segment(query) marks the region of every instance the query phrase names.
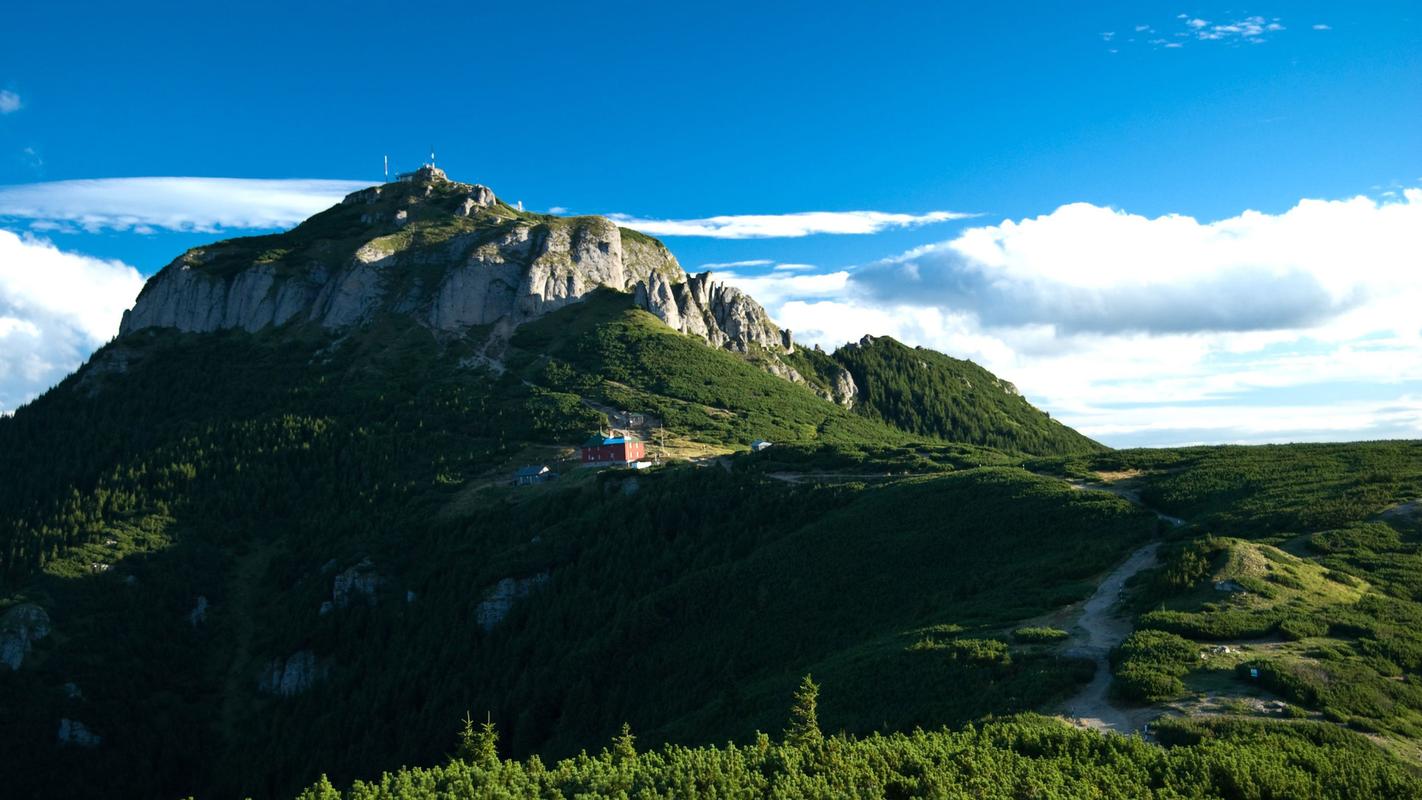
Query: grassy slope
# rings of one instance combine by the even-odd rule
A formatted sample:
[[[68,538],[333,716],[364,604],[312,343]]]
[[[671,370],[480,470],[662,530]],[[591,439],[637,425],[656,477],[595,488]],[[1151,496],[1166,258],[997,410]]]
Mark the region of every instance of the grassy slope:
[[[1422,723],[1422,524],[1416,516],[1383,513],[1397,504],[1422,496],[1422,441],[1385,441],[1365,443],[1122,451],[1054,462],[1055,468],[1084,477],[1097,470],[1136,475],[1131,481],[1148,504],[1193,523],[1167,555],[1166,564],[1141,585],[1142,625],[1172,631],[1202,643],[1227,641],[1241,651],[1232,657],[1207,659],[1186,681],[1213,691],[1248,693],[1263,688],[1323,718],[1387,736],[1403,750],[1415,752]],[[1236,580],[1246,592],[1219,592],[1213,586],[1220,580]],[[1250,665],[1263,671],[1258,683],[1247,678]]]
[[[818,397],[807,388],[766,373],[733,353],[709,348],[700,341],[671,330],[650,314],[634,309],[629,295],[602,290],[585,301],[520,327],[513,340],[509,363],[525,379],[548,388],[581,394],[622,409],[654,413],[670,429],[705,442],[745,445],[758,438],[795,443],[901,443],[910,440],[910,434],[860,417]]]

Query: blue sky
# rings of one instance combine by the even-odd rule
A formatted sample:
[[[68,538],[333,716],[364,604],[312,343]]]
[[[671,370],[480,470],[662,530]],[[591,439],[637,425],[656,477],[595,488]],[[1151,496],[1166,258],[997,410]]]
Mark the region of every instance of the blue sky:
[[[780,321],[829,346],[857,336],[853,323],[988,364],[1060,417],[1113,444],[1422,435],[1422,352],[1405,320],[1364,330],[1413,290],[1406,265],[1422,266],[1406,229],[1422,207],[1408,192],[1422,186],[1422,11],[1414,2],[1322,3],[866,4],[862,3],[652,4],[347,4],[336,6],[51,3],[7,3],[0,61],[0,231],[9,231],[9,269],[93,276],[77,259],[118,261],[147,276],[189,246],[286,219],[224,210],[220,191],[190,195],[192,220],[142,210],[175,184],[113,184],[107,201],[77,191],[71,181],[145,176],[378,181],[382,155],[403,169],[420,163],[432,143],[451,177],[486,185],[535,209],[614,214],[654,223],[768,214],[765,231],[797,233],[793,213],[869,211],[920,218],[873,233],[755,236],[665,235],[684,265],[768,262],[720,269],[758,294]],[[62,374],[102,334],[98,293],[75,308],[25,295],[39,278],[0,278],[0,343],[9,332],[12,356],[0,356],[0,409],[12,408]],[[1337,262],[1357,257],[1381,266],[1349,283]],[[1381,243],[1354,255],[1340,245],[1363,233]],[[319,206],[334,189],[290,183]],[[1154,269],[1184,251],[1210,262]],[[1260,256],[1264,244],[1281,253],[1302,237],[1308,252]],[[130,196],[138,212],[126,222],[112,219]],[[926,222],[934,211],[979,216]],[[1096,244],[1113,253],[1098,269]],[[1308,213],[1303,200],[1334,201]]]

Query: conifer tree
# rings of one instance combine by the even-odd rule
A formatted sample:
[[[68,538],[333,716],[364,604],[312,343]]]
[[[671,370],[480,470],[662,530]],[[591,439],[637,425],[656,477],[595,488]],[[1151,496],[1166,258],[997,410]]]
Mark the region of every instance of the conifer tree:
[[[455,755],[457,759],[465,761],[475,761],[477,736],[470,714],[466,711],[466,716],[462,719],[463,726],[460,733]]]
[[[620,763],[625,763],[636,759],[635,738],[628,723],[624,722],[619,735],[614,739],[612,751],[615,762]]]
[[[490,768],[498,764],[499,758],[497,749],[498,733],[490,717],[486,717],[486,722],[481,725],[474,738],[474,752],[473,761],[481,767]]]
[[[813,682],[811,675],[807,674],[795,693],[790,713],[790,720],[785,735],[785,741],[792,746],[807,748],[820,744],[823,740],[823,735],[820,729],[817,716],[817,702],[819,686]]]
[[[470,715],[466,712],[456,752],[457,759],[487,768],[496,765],[499,760],[497,749],[498,736],[496,728],[489,717],[476,729]]]

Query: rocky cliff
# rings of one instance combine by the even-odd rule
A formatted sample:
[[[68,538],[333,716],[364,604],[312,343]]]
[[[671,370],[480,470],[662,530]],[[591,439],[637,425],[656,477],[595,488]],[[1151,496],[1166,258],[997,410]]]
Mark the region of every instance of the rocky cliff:
[[[603,217],[564,218],[526,213],[500,202],[488,187],[449,181],[441,170],[426,167],[409,180],[363,189],[284,234],[232,240],[188,251],[152,278],[122,322],[121,334],[159,326],[197,333],[233,328],[255,331],[298,321],[338,329],[363,324],[384,311],[412,315],[432,329],[451,333],[504,320],[517,324],[578,300],[600,286],[628,291],[655,274],[683,280],[682,269],[662,243],[625,230]]]
[[[663,243],[598,216],[562,217],[529,213],[502,203],[488,187],[451,181],[441,170],[426,166],[405,180],[362,189],[286,233],[230,240],[190,250],[152,277],[122,321],[121,336],[152,328],[175,328],[186,333],[236,329],[252,332],[296,323],[341,330],[366,324],[383,313],[409,315],[434,331],[458,335],[486,325],[505,331],[581,299],[601,287],[634,294],[637,304],[675,329],[717,347],[751,355],[769,371],[794,382],[806,382],[781,356],[795,351],[790,332],[779,329],[756,301],[736,288],[713,280],[709,272],[689,277]]]
[[[747,352],[752,344],[768,349],[794,352],[791,334],[776,327],[762,307],[748,295],[736,288],[713,280],[711,273],[707,272],[677,281],[655,272],[636,286],[636,304],[657,316],[672,328],[704,339],[712,345]]]

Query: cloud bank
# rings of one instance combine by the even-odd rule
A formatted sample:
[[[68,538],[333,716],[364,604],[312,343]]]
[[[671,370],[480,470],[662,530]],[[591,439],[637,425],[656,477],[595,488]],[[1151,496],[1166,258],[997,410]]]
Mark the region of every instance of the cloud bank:
[[[213,232],[223,229],[268,229],[289,227],[340,201],[347,194],[367,186],[368,182],[342,180],[169,177],[144,177],[61,181],[0,187],[0,218],[22,222],[37,231],[61,230],[150,232],[155,230]]]
[[[888,229],[909,228],[972,217],[977,215],[950,211],[934,211],[923,214],[905,214],[876,211],[853,211],[837,212],[814,211],[767,215],[725,215],[694,219],[679,220],[639,218],[623,214],[608,215],[619,224],[651,235],[701,237],[724,239],[794,238],[820,234],[860,235],[877,233]]]
[[[38,395],[78,367],[92,351],[116,334],[123,313],[131,304],[145,281],[136,269],[120,262],[101,260],[59,250],[47,241],[0,230],[0,412],[9,412]]]
[[[1422,190],[1409,189],[1394,199],[1303,200],[1283,214],[1246,213],[1211,223],[1176,214],[1151,218],[1087,204],[1070,204],[1043,216],[966,229],[952,239],[851,270],[822,274],[730,275],[732,282],[766,294],[772,315],[801,339],[832,347],[866,333],[884,334],[975,360],[1007,378],[1068,423],[1117,445],[1422,435],[1422,223]]]

